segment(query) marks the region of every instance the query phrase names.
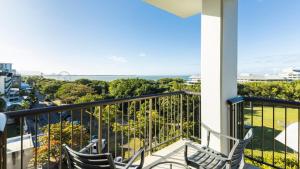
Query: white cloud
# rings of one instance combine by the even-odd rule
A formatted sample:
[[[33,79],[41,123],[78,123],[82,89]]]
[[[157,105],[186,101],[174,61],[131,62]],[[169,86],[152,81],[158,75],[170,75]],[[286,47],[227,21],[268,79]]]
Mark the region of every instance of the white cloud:
[[[114,62],[121,63],[127,63],[128,62],[126,58],[124,57],[115,56],[112,56],[108,57],[108,59]]]
[[[140,57],[144,57],[147,56],[145,52],[144,54],[143,52],[139,54]]]

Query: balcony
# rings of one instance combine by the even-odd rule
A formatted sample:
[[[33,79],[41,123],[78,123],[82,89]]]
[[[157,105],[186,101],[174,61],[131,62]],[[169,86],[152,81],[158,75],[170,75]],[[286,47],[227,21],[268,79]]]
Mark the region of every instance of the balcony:
[[[95,102],[27,110],[4,113],[8,118],[12,118],[19,122],[18,137],[7,139],[14,129],[7,125],[3,125],[4,131],[1,135],[1,159],[0,168],[64,168],[64,162],[62,158],[62,144],[67,144],[77,151],[84,149],[89,153],[93,153],[96,146],[99,151],[112,153],[114,157],[128,159],[141,147],[145,148],[147,155],[145,161],[144,168],[148,168],[156,163],[163,161],[172,161],[184,163],[183,149],[184,143],[193,141],[193,144],[201,144],[202,130],[202,120],[200,97],[200,93],[185,92],[176,92],[121,99],[106,100]],[[243,97],[238,97],[228,101],[230,131],[230,135],[240,139],[249,128],[254,128],[255,136],[245,153],[246,161],[259,167],[288,168],[299,168],[299,151],[289,148],[289,141],[285,136],[285,142],[281,143],[274,138],[283,130],[287,136],[287,126],[298,120],[300,109],[300,103],[278,100]],[[245,166],[249,168],[250,164]]]

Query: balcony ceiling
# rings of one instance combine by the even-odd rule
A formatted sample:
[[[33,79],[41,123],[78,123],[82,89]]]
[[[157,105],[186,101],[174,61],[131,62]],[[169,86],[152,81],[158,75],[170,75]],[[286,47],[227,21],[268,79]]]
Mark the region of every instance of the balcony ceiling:
[[[156,7],[166,11],[180,17],[185,18],[198,14],[200,14],[202,10],[202,0],[146,0],[144,1]]]

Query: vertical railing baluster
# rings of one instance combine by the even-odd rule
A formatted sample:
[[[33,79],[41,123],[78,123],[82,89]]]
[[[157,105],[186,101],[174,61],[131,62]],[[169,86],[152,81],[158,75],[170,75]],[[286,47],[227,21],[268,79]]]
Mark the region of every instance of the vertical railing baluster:
[[[121,116],[122,116],[121,119],[122,123],[121,134],[121,152],[123,159],[124,157],[124,102],[121,103],[122,108],[120,109],[122,109]]]
[[[251,110],[251,127],[253,128],[254,127],[253,124],[254,123],[253,118],[253,112],[254,114],[253,110],[254,112],[253,107],[253,102],[250,102]],[[251,155],[253,159],[253,139],[251,139]]]
[[[275,165],[275,159],[274,161],[275,157],[275,152],[274,154],[275,150],[275,107],[273,103],[272,110],[272,116],[273,116],[272,120],[272,124],[273,132],[272,130],[273,136],[273,149],[272,156],[273,158],[272,159],[272,163],[274,167]],[[252,146],[252,150],[253,152],[253,148]]]
[[[244,102],[239,103],[241,104],[240,110],[241,112],[241,135],[242,133],[241,138],[245,137],[244,136]]]
[[[180,131],[179,125],[180,125],[180,106],[179,102],[180,104],[179,97],[181,96],[177,95],[175,98],[177,110],[176,113],[176,130],[177,130],[179,130]],[[177,135],[175,136],[178,137],[180,136],[180,133],[178,133],[178,131],[177,131]]]
[[[90,107],[89,120],[90,125],[88,126],[90,126],[89,130],[90,134],[90,143],[92,143],[92,129],[93,125],[92,127],[93,123],[92,119],[93,111],[93,107]],[[92,149],[90,147],[89,152],[92,153]]]
[[[300,108],[298,108],[298,139],[297,137],[298,143],[298,149],[297,156],[298,154],[297,161],[297,168],[299,169],[300,165],[299,167],[300,157],[300,144],[299,146],[300,140],[300,128],[299,124],[300,120]]]
[[[157,145],[157,134],[156,129],[157,131],[157,125],[156,116],[155,116],[154,123],[154,133],[155,141],[154,139],[155,143],[155,148]],[[157,113],[157,98],[154,98],[154,104],[155,114]]]
[[[142,145],[141,142],[142,144],[141,137],[141,130],[142,132],[141,123],[142,112],[141,99],[139,102],[139,118],[140,118],[138,122],[139,128],[139,148],[143,147],[142,146]]]
[[[262,103],[261,109],[262,113],[261,118],[261,136],[262,140],[261,145],[261,153],[262,161],[264,161],[264,123],[263,125],[264,119],[264,106]]]
[[[37,169],[37,158],[38,152],[37,154],[38,150],[37,152],[38,148],[38,147],[37,144],[38,146],[38,141],[37,137],[39,137],[37,135],[38,131],[37,120],[37,118],[38,120],[37,115],[35,115],[35,157],[34,164],[34,168]]]
[[[73,110],[71,110],[71,148],[73,148],[74,142],[74,131],[73,118]]]
[[[158,138],[158,143],[160,143],[161,139],[160,141],[161,137],[160,139],[161,125],[161,116],[160,118],[161,114],[161,101],[159,96],[158,101],[158,128],[160,132],[159,131]]]
[[[102,146],[103,148],[102,141],[103,135],[102,126],[103,128],[102,124],[103,120],[102,122],[103,110],[103,106],[101,105],[99,106],[98,119],[98,152],[101,153],[102,153]]]
[[[199,124],[198,128],[199,132],[199,138],[201,139],[202,134],[201,136],[202,130],[201,132],[202,119],[201,115],[202,117],[201,108],[201,96],[199,95],[198,104],[199,104],[199,108],[198,112],[199,110],[198,116],[199,114],[199,122],[198,122]]]
[[[180,94],[180,130],[181,140],[183,137],[183,96],[184,95]]]
[[[231,126],[232,133],[232,137],[237,137],[235,131],[235,130],[237,126],[236,127],[235,114],[235,105],[233,104],[232,103],[230,107],[231,110],[231,114],[230,114],[232,122],[232,128]]]
[[[177,115],[179,115],[178,111],[179,113],[179,108],[178,95],[175,95],[174,98],[174,108],[175,112],[174,110],[175,120],[175,126],[174,124],[175,128],[176,133],[175,131],[175,136],[178,137],[179,136],[178,133],[179,127],[178,129],[179,116]]]
[[[193,99],[192,106],[193,118],[192,116],[193,120],[193,124],[192,122],[193,126],[193,137],[195,137],[195,104],[194,99],[192,96]]]
[[[149,99],[149,152],[151,156],[152,154],[152,99]]]
[[[285,107],[285,125],[284,123],[285,131],[285,169],[287,166],[287,160],[286,162],[287,158],[287,108],[285,105],[284,109]]]
[[[50,131],[51,133],[50,126],[50,113],[48,113],[48,169],[50,168],[50,152],[51,146],[50,143],[51,145],[50,138],[51,134]]]
[[[242,139],[240,138],[242,138],[241,133],[241,127],[242,129],[241,122],[241,116],[240,107],[240,103],[239,103],[237,104],[236,105],[236,109],[237,117],[237,121],[238,129],[237,130],[238,134],[238,138]]]
[[[170,134],[169,127],[169,97],[166,97],[167,101],[166,105],[167,103],[166,107],[167,105],[166,112],[166,128],[167,126],[166,130],[167,136],[167,141],[169,141],[169,132]]]
[[[229,116],[229,122],[230,120],[229,127],[229,133],[231,137],[234,137],[233,130],[233,121],[234,123],[233,118],[233,103],[230,103],[229,106],[229,113],[230,111]],[[233,144],[232,145],[233,141],[231,139],[229,142],[229,148],[232,148]],[[202,144],[202,139],[200,135],[201,141]]]
[[[164,97],[162,100],[162,106],[163,120],[163,141],[162,139],[163,143],[166,139],[166,134],[165,136],[166,132],[166,130],[165,132],[166,128],[166,120],[165,113],[166,115],[165,110],[166,104],[165,106],[166,102]]]
[[[115,139],[114,144],[115,142],[115,157],[117,157],[117,128],[116,128],[114,133]],[[115,116],[114,121],[115,125],[117,122],[117,116],[119,105],[118,107],[115,103],[115,111],[114,109],[115,113],[114,111]],[[117,127],[117,125],[114,126]]]
[[[83,121],[83,109],[80,109],[80,149],[82,149],[83,145],[83,124],[84,126]]]
[[[187,138],[189,138],[189,99],[188,95],[186,96],[187,100],[187,113],[186,111],[187,115]]]
[[[172,105],[173,108],[173,123],[174,137],[176,137],[176,103],[175,96],[172,96],[172,98],[173,102],[172,100],[173,106]]]
[[[0,131],[0,169],[6,169],[6,165],[7,151],[7,147],[6,149],[7,143],[7,135],[6,126],[3,131]],[[0,121],[6,123],[6,118],[4,121]]]
[[[131,106],[130,102],[127,102],[128,105],[127,110],[127,116],[128,114],[127,118],[128,122],[127,121],[128,125],[128,135],[127,139],[128,151],[128,159],[130,156],[130,151],[131,153],[130,148],[130,104]]]
[[[133,127],[134,133],[134,139],[133,142],[134,140],[134,145],[133,150],[134,148],[134,155],[136,151],[135,147],[136,149],[136,103],[134,100],[133,104],[134,108],[133,109],[133,117],[134,115],[133,119],[133,123],[134,129]]]
[[[62,143],[63,145],[62,140],[63,135],[62,130],[63,127],[62,122],[62,112],[60,112],[60,147],[59,154],[60,152],[59,160],[60,158],[59,164],[59,168],[62,169]]]
[[[110,105],[108,105],[106,106],[108,110],[107,111],[107,153],[111,152],[110,151]]]
[[[147,134],[147,123],[146,108],[146,100],[144,100],[144,112],[143,110],[144,114],[144,147],[146,150],[146,146]]]
[[[235,125],[234,126],[235,134],[237,138],[241,138],[239,136],[239,116],[238,107],[238,103],[236,104],[234,104],[234,119]]]
[[[172,118],[173,114],[173,107],[172,100],[172,96],[169,96],[170,102],[170,123],[171,133],[174,131],[172,131],[173,129],[173,116]],[[174,136],[175,135],[171,134],[171,138],[172,140],[172,136],[173,138]]]
[[[23,148],[23,137],[24,131],[23,124],[24,126],[23,122],[24,124],[24,118],[22,115],[20,118],[20,130],[21,144],[21,161],[20,159],[21,165],[21,169],[23,169],[23,159],[24,161],[23,156],[24,155]]]

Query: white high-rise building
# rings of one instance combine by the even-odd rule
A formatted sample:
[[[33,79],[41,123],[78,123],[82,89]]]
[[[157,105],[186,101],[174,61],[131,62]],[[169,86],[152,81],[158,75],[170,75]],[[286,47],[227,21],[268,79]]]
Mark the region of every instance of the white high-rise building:
[[[0,72],[10,72],[11,74],[12,70],[12,64],[10,63],[0,63]]]
[[[0,63],[0,94],[3,95],[9,95],[10,90],[12,85],[12,75],[13,77],[12,68],[12,64],[10,63]]]
[[[289,80],[300,80],[300,69],[288,68],[289,69],[284,69],[280,75],[282,77]]]
[[[6,73],[0,72],[0,91],[1,95],[8,95],[10,91],[12,84],[12,73]]]

